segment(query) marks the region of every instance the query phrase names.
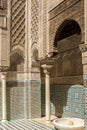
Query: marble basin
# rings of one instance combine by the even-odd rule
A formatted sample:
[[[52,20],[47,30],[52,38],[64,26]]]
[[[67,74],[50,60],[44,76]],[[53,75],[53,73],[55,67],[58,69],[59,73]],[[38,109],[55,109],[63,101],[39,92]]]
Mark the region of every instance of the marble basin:
[[[84,120],[83,120],[79,118],[62,118],[58,119],[55,119],[53,122],[54,125],[56,129],[61,130],[84,130]]]

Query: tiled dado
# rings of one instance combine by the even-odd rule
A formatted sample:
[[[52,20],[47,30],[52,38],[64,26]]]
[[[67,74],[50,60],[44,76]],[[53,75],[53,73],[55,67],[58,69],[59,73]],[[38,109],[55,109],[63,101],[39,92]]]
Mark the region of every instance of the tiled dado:
[[[34,81],[36,80],[28,81],[30,80],[23,81],[19,81],[13,80],[15,81],[9,81],[7,85],[7,92],[6,90],[7,94],[7,117],[8,121],[10,119],[21,119],[25,118],[25,109],[24,109],[26,105],[28,112],[28,118],[30,118],[29,116],[31,115],[31,119],[32,118],[41,117],[41,88],[40,83],[41,85],[40,81]],[[2,118],[2,84],[0,87],[0,121]],[[31,108],[30,112],[29,109],[29,108]],[[1,85],[1,81],[0,83]]]
[[[87,116],[87,88],[84,88],[85,92],[85,113]]]
[[[84,87],[80,85],[51,85],[51,114],[57,116],[62,117],[60,116],[67,117],[73,117],[84,118],[84,108],[85,110],[84,105],[85,101],[84,96]],[[46,114],[45,113],[45,88],[46,87],[42,86],[41,96],[42,106],[42,115]]]

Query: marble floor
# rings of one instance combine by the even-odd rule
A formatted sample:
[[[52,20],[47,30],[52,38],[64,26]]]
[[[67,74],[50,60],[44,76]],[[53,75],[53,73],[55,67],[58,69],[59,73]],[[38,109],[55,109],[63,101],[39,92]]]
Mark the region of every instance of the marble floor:
[[[45,117],[39,118],[35,118],[34,120],[40,123],[48,126],[52,128],[54,128],[53,121],[53,120],[57,118],[56,116],[51,115],[51,121],[50,122],[46,122],[46,118]]]
[[[47,125],[43,123],[40,123],[39,121],[31,119],[19,119],[21,120],[16,120],[4,122],[5,123],[0,122],[0,130],[56,130],[54,129],[51,127],[50,127]]]

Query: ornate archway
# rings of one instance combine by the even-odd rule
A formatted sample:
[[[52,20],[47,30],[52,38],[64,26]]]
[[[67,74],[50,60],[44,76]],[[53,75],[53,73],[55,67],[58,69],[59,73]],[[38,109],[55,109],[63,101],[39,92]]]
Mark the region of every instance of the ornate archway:
[[[78,96],[77,99],[75,99],[77,94],[78,95],[82,96],[80,92],[81,88],[83,94],[84,87],[80,88],[80,84],[81,86],[83,83],[83,71],[82,60],[82,56],[79,46],[81,44],[81,40],[82,36],[80,27],[78,23],[76,21],[72,20],[65,20],[60,26],[57,31],[55,36],[54,43],[54,47],[56,47],[58,52],[56,53],[58,54],[54,55],[55,59],[56,59],[53,67],[51,71],[51,110],[52,114],[54,114],[61,117],[64,116],[68,116],[72,117],[71,111],[73,114],[73,116],[78,117],[80,117],[80,115],[78,114],[80,110],[80,106],[76,106],[78,105],[74,103],[76,102],[74,101],[78,102]],[[84,117],[84,108],[82,107],[83,109],[80,114]],[[72,100],[71,99],[71,92],[73,96]],[[78,110],[76,110],[76,107],[78,107]],[[78,103],[82,103],[81,101]],[[74,107],[72,106],[73,103]],[[78,84],[77,86],[75,85]],[[76,91],[77,88],[77,93]],[[72,101],[72,104],[71,103]]]
[[[81,38],[82,38],[81,34],[81,30],[79,25],[76,21],[72,20],[65,20],[60,26],[57,31],[55,37],[54,41],[54,45],[57,49],[58,50],[58,54],[57,54],[59,58],[59,55],[62,55],[60,56],[61,58],[61,66],[59,61],[58,63],[57,61],[58,66],[57,71],[59,67],[59,70],[61,70],[61,74],[59,76],[57,73],[57,76],[65,77],[68,76],[78,76],[83,74],[82,60],[81,56],[81,52],[79,48],[79,46],[81,43]]]

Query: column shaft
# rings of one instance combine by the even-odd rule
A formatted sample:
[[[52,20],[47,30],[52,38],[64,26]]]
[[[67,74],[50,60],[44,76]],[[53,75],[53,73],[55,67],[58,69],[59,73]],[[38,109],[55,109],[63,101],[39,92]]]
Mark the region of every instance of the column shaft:
[[[6,104],[7,106],[6,101],[6,74],[2,74],[2,120],[3,122],[7,120],[7,111]]]
[[[46,87],[45,85],[45,90],[46,98],[45,96],[46,108],[46,121],[50,121],[50,78],[48,73],[46,73],[45,76],[45,83]]]
[[[46,116],[46,122],[48,122],[48,124],[51,120],[51,116],[50,109],[51,109],[50,104],[50,69],[54,66],[51,64],[49,65],[45,64],[44,64],[40,67],[42,67],[45,74],[45,103],[46,107],[45,105],[45,110],[46,114],[45,112]]]

